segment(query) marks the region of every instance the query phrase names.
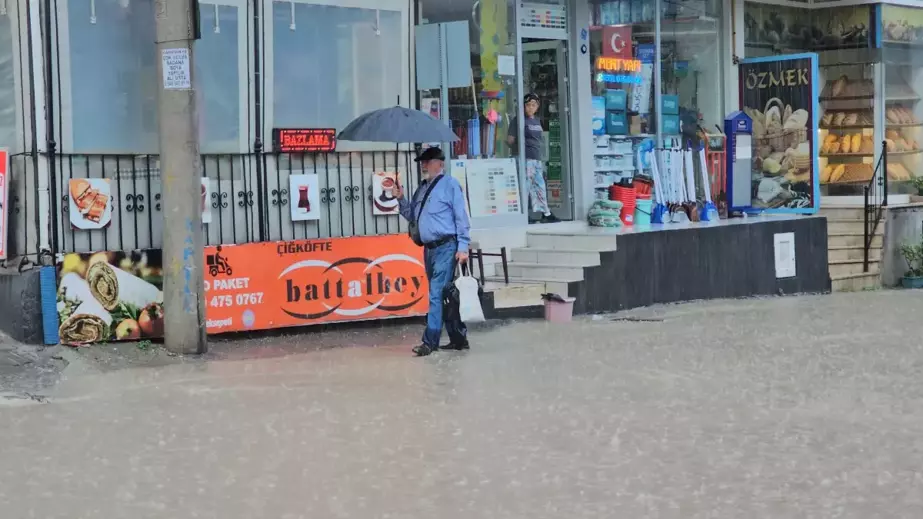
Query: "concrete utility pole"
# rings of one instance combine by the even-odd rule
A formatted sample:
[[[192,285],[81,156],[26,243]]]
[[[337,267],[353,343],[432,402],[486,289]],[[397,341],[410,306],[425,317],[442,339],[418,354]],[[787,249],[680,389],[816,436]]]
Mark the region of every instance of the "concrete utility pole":
[[[165,335],[165,348],[176,353],[204,353],[207,348],[203,287],[204,279],[201,179],[202,174],[195,92],[193,85],[193,44],[196,33],[196,0],[154,0],[158,73],[158,99],[160,158],[163,204],[163,247]]]

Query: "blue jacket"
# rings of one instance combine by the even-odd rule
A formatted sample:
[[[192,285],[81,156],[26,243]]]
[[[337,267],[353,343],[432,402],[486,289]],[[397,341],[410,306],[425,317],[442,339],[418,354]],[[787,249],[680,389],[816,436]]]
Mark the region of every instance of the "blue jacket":
[[[449,236],[455,236],[458,243],[458,252],[468,252],[470,242],[470,223],[466,208],[466,201],[460,183],[454,178],[441,172],[442,181],[435,185],[435,189],[426,202],[422,216],[418,215],[420,203],[436,177],[428,181],[423,182],[410,201],[405,197],[399,199],[399,206],[400,214],[409,221],[419,216],[419,227],[421,239],[425,243],[430,243]]]

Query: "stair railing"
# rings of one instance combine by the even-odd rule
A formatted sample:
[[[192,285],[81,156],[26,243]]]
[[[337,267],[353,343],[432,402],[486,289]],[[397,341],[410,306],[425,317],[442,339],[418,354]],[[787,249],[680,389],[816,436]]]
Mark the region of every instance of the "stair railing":
[[[882,219],[888,203],[888,156],[887,143],[882,141],[882,152],[871,179],[864,188],[864,241],[863,272],[869,272],[870,250],[878,226]]]

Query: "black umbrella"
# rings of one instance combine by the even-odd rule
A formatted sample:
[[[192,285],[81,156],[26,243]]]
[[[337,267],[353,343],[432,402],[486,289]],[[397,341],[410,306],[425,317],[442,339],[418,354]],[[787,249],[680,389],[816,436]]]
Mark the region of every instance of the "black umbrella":
[[[339,140],[366,142],[416,143],[443,142],[454,142],[460,139],[443,122],[421,111],[397,106],[390,108],[373,111],[359,116],[337,135]]]

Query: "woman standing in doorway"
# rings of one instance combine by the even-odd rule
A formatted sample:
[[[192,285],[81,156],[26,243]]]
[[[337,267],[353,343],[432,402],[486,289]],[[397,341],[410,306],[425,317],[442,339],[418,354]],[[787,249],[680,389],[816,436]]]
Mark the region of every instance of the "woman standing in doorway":
[[[542,126],[536,115],[540,106],[540,99],[535,93],[529,93],[523,98],[524,114],[523,127],[527,177],[532,211],[539,212],[543,215],[540,221],[545,224],[561,221],[552,214],[548,206],[546,182],[544,176],[544,160],[543,156],[544,144],[544,136]],[[508,131],[507,142],[511,148],[516,149],[519,124],[515,118]]]

